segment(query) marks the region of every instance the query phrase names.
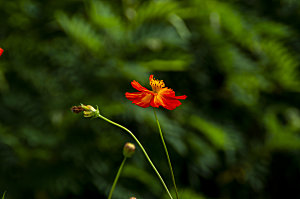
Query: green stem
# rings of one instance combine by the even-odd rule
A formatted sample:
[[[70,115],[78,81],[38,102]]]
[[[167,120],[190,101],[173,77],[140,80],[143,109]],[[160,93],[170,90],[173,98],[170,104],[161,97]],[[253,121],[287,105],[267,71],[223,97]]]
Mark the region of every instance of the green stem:
[[[123,129],[128,132],[137,143],[142,150],[145,156],[152,167],[160,180],[164,187],[170,198],[173,199],[164,181],[156,168],[152,162],[150,158],[142,145],[139,141],[131,131],[125,127],[119,124],[114,122],[99,114],[97,116],[102,119],[110,123]]]
[[[2,199],[6,199],[5,198],[6,191],[5,191],[2,197]]]
[[[160,134],[161,139],[164,147],[167,158],[170,171],[172,178],[173,183],[175,190],[177,199],[179,199],[178,192],[176,184],[174,175],[172,166],[170,158],[168,152],[167,147],[164,140],[162,131],[160,125],[160,124],[157,117],[156,112],[154,107],[153,109],[156,121]]]
[[[125,156],[120,166],[117,174],[114,181],[111,189],[109,195],[108,199],[111,199],[113,191],[114,191],[116,185],[120,175],[122,171],[124,165],[127,158]]]

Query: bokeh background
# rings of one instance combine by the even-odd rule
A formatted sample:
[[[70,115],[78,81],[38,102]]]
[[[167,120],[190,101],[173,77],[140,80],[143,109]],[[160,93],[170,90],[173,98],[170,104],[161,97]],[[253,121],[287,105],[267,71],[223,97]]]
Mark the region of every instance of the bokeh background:
[[[61,199],[106,198],[123,157],[122,150],[124,143],[128,141],[134,142],[126,132],[99,119],[91,120],[72,113],[69,107],[82,103],[98,106],[103,115],[131,129],[144,145],[169,187],[173,191],[167,163],[160,140],[152,109],[144,109],[134,105],[124,97],[125,92],[134,92],[129,82],[136,80],[149,89],[149,75],[154,74],[157,79],[163,79],[167,86],[175,90],[177,95],[188,95],[181,106],[172,111],[161,108],[157,111],[172,160],[181,199],[241,199],[300,198],[300,136],[300,93],[299,65],[300,57],[300,0],[155,0],[150,1],[136,0],[50,0],[46,1],[32,0],[0,0],[0,47],[5,50],[0,59],[0,193],[7,191],[7,199]],[[146,199],[158,198],[163,199],[168,198],[158,179],[141,152],[138,148],[136,154],[128,160],[112,198],[124,199],[133,196]]]

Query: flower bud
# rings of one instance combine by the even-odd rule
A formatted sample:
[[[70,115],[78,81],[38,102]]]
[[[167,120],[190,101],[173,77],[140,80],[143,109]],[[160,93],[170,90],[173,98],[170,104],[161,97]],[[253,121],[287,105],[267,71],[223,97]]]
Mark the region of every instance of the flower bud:
[[[98,116],[99,112],[98,107],[96,110],[93,106],[89,105],[85,105],[81,104],[80,106],[73,106],[71,109],[72,112],[77,113],[83,112],[84,116],[85,117],[89,117],[96,118]]]
[[[83,114],[84,112],[84,117],[97,117],[97,116],[99,112],[98,108],[97,111],[93,106],[89,105],[83,105],[82,103],[81,107],[84,109]]]
[[[128,158],[132,157],[133,153],[134,155],[135,149],[135,145],[131,143],[127,142],[124,146],[123,151],[123,155]]]

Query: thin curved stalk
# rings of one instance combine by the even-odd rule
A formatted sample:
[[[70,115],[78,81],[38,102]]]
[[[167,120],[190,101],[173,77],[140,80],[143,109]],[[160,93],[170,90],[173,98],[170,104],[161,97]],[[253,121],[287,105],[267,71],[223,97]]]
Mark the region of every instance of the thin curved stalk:
[[[146,158],[154,170],[164,187],[168,195],[171,199],[173,199],[173,198],[164,181],[156,168],[152,162],[150,158],[142,145],[139,141],[131,131],[125,127],[117,123],[112,121],[105,117],[99,114],[97,116],[102,119],[114,125],[119,127],[128,132],[137,143],[142,150]]]
[[[2,197],[2,199],[6,199],[5,198],[6,191],[5,191]]]
[[[125,156],[120,166],[116,176],[113,183],[112,187],[109,194],[108,199],[111,199],[113,191],[114,191],[116,185],[120,175],[122,171],[124,165],[127,158]]]
[[[172,178],[173,183],[175,190],[177,199],[179,199],[178,192],[176,184],[174,175],[172,166],[170,158],[168,152],[167,147],[164,140],[162,131],[160,125],[160,124],[157,117],[156,113],[155,108],[153,108],[155,117],[157,124],[160,134],[161,139],[164,147],[167,158],[170,171]]]

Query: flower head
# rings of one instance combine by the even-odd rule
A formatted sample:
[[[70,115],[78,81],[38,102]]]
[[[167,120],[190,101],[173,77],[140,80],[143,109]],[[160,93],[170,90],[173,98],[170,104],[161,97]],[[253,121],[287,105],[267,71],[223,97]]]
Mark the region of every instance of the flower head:
[[[154,75],[150,75],[149,80],[150,80],[150,84],[152,88],[152,91],[148,90],[147,88],[143,87],[137,82],[135,80],[131,82],[131,84],[135,89],[139,91],[139,92],[130,93],[128,92],[125,93],[126,98],[130,100],[133,103],[141,107],[146,108],[150,106],[158,108],[160,106],[161,106],[169,110],[172,110],[181,105],[180,99],[184,100],[188,96],[184,95],[180,96],[175,96],[175,92],[171,89],[167,87],[165,87],[163,80],[157,80],[152,76]]]
[[[0,57],[4,51],[1,47],[0,50]]]

